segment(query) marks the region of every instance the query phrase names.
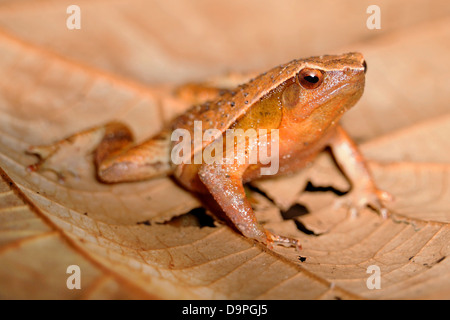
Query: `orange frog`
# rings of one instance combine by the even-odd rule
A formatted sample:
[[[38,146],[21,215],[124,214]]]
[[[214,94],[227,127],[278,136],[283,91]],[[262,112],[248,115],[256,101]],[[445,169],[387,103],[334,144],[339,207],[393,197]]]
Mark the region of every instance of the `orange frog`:
[[[386,217],[387,211],[381,201],[390,199],[389,194],[377,188],[365,161],[355,143],[338,123],[339,118],[358,101],[364,90],[366,66],[363,56],[359,53],[348,53],[341,55],[328,55],[292,61],[274,68],[232,90],[216,90],[205,88],[207,95],[215,94],[215,98],[193,107],[178,117],[157,135],[139,145],[133,144],[133,137],[129,129],[123,124],[116,122],[88,130],[48,146],[30,147],[29,152],[40,156],[40,161],[28,168],[32,171],[43,169],[52,169],[52,159],[78,136],[90,134],[99,142],[95,152],[95,161],[99,180],[108,183],[142,180],[165,174],[172,174],[185,188],[198,193],[210,193],[232,223],[243,235],[271,246],[277,244],[301,248],[298,240],[275,234],[263,228],[257,221],[250,203],[245,194],[244,183],[262,177],[262,169],[271,165],[258,158],[256,162],[244,161],[193,161],[209,147],[220,140],[231,129],[256,129],[258,133],[253,138],[235,141],[228,149],[245,148],[244,158],[248,160],[252,151],[258,148],[272,146],[275,142],[277,147],[271,156],[277,156],[277,173],[286,173],[301,169],[313,160],[316,155],[326,147],[330,147],[337,162],[352,184],[352,191],[344,196],[344,201],[353,213],[369,205]],[[173,132],[188,132],[192,138],[196,135],[195,128],[197,123],[201,124],[201,136],[207,133],[209,138],[198,143],[193,142],[182,153],[184,161],[173,163],[174,148],[182,142],[173,137]]]

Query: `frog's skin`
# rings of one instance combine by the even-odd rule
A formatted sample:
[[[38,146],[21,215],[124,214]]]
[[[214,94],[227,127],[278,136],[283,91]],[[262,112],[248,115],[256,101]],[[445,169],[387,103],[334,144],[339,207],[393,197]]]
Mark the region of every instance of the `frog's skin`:
[[[301,169],[313,160],[316,155],[326,147],[330,147],[337,162],[352,184],[352,191],[343,200],[353,213],[368,205],[386,216],[387,212],[381,201],[390,199],[389,194],[377,188],[365,161],[356,145],[338,123],[340,117],[358,101],[364,90],[366,65],[363,57],[359,52],[339,55],[331,55],[295,60],[275,68],[232,90],[204,89],[208,98],[217,97],[200,105],[196,105],[177,118],[156,136],[139,145],[133,145],[132,133],[125,125],[115,122],[80,133],[49,146],[31,147],[28,151],[40,156],[40,162],[29,167],[30,171],[51,167],[47,163],[63,145],[78,135],[92,134],[99,142],[95,155],[98,176],[103,182],[112,183],[147,179],[164,174],[171,174],[187,189],[200,193],[210,193],[229,219],[243,235],[271,246],[275,243],[300,248],[298,240],[274,234],[264,229],[257,221],[249,201],[246,197],[243,184],[261,177],[260,170],[263,164],[216,164],[172,164],[170,156],[172,148],[171,133],[176,129],[186,129],[194,137],[194,120],[201,121],[203,130],[218,129],[219,135],[232,128],[279,129],[279,173],[286,173]],[[193,145],[191,157],[205,148],[208,142],[198,145]],[[189,87],[185,87],[183,93],[189,92]],[[202,89],[191,87],[197,91]],[[259,143],[259,135],[255,143]]]

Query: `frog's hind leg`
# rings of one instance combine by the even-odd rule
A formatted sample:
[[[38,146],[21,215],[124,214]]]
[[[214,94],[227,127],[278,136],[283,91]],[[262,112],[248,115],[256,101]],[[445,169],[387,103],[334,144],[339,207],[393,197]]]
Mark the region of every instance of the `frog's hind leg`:
[[[97,167],[98,178],[104,182],[113,183],[118,182],[143,180],[170,174],[173,170],[170,159],[171,136],[169,130],[163,130],[157,135],[139,145],[132,146],[118,137],[113,136],[112,141],[108,141],[107,134],[105,137],[96,152],[95,160]],[[122,143],[125,147],[120,147]]]
[[[118,122],[113,122],[83,131],[49,145],[28,147],[27,153],[36,155],[40,158],[38,162],[29,166],[28,171],[48,170],[56,173],[62,181],[69,175],[77,176],[78,167],[84,159],[79,159],[87,154],[94,154],[94,159],[97,170],[98,178],[104,182],[116,182],[142,180],[169,173],[171,169],[169,158],[170,136],[167,131],[163,131],[153,138],[139,145],[134,146],[134,139],[132,133],[126,125]]]

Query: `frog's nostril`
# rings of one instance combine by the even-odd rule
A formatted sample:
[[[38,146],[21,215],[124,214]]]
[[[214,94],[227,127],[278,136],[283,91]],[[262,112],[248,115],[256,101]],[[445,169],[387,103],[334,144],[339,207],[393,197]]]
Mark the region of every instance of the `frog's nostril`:
[[[365,60],[363,62],[364,72],[366,75],[367,71],[367,64]]]

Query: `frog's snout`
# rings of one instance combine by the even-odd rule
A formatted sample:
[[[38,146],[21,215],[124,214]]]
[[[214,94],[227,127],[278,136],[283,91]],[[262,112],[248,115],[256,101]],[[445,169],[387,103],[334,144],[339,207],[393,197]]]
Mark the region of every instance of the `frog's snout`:
[[[364,74],[368,73],[367,72],[367,65],[366,60],[363,60],[362,64],[364,68]]]

